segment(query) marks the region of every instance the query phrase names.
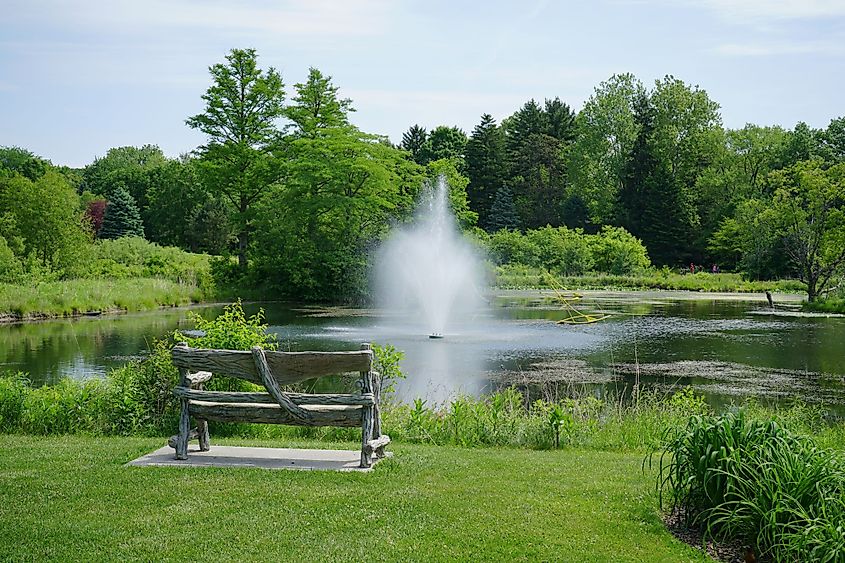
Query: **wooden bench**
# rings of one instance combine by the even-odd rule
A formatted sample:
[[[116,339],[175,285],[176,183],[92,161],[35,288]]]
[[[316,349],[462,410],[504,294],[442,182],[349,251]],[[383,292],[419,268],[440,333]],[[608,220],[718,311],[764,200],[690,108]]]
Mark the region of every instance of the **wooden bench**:
[[[210,450],[208,421],[266,423],[308,426],[362,427],[361,467],[370,467],[374,459],[385,455],[384,449],[391,439],[382,433],[379,407],[380,393],[380,377],[372,370],[373,354],[369,344],[363,344],[360,351],[338,352],[287,352],[265,351],[259,347],[243,351],[190,348],[186,343],[178,343],[171,351],[173,362],[180,372],[180,380],[173,392],[181,401],[179,433],[170,439],[170,445],[176,449],[176,459],[187,459],[188,440],[198,439],[201,452]],[[322,376],[350,372],[359,372],[361,392],[354,394],[309,394],[284,392],[283,386]],[[213,374],[239,378],[264,386],[265,392],[229,392],[204,390],[203,385]],[[190,429],[190,416],[197,420],[197,429]]]

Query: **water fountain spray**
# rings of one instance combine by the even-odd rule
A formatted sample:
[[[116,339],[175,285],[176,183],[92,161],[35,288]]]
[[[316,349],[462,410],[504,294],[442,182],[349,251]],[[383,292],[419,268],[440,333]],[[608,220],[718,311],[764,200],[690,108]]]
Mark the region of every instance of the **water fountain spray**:
[[[395,311],[420,325],[430,339],[440,339],[450,332],[456,330],[478,312],[484,304],[480,289],[483,272],[481,262],[472,246],[460,233],[449,202],[449,188],[442,175],[434,187],[427,186],[417,208],[414,221],[410,226],[397,229],[382,249],[378,261],[379,294],[382,298],[382,306],[391,311]]]

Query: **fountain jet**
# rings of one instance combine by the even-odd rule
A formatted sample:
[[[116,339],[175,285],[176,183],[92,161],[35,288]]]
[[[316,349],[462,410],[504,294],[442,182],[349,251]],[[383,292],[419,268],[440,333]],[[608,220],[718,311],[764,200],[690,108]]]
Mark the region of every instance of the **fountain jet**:
[[[427,186],[418,205],[413,224],[396,230],[380,251],[377,271],[379,292],[382,307],[391,312],[395,311],[414,323],[432,339],[439,339],[469,322],[485,304],[480,290],[483,271],[481,261],[472,246],[460,233],[449,203],[449,187],[441,175],[435,187]]]

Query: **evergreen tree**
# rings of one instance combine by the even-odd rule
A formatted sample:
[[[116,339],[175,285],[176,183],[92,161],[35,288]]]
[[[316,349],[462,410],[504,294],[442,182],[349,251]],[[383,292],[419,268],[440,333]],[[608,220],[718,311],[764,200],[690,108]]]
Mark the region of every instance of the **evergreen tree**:
[[[669,170],[655,152],[651,143],[655,130],[655,109],[646,95],[636,101],[635,114],[639,129],[620,194],[621,223],[630,233],[642,240],[656,264],[671,264],[688,259],[689,223],[684,215],[685,207],[681,192]]]
[[[572,142],[575,138],[575,122],[576,116],[569,106],[556,97],[552,100],[546,99],[544,105],[544,111],[545,117],[544,122],[546,134],[559,140],[567,143]]]
[[[502,229],[519,229],[521,225],[519,216],[516,210],[512,190],[506,186],[502,186],[497,190],[494,201],[490,209],[488,227],[491,233]]]
[[[505,179],[506,169],[503,132],[489,113],[481,116],[481,122],[475,127],[466,147],[466,155],[467,175],[470,181],[467,190],[471,209],[479,214],[479,225],[483,228],[489,228],[490,212],[498,190],[502,187]]]
[[[124,186],[119,185],[113,188],[111,198],[107,206],[99,234],[100,238],[109,239],[114,239],[131,236],[144,237],[143,226],[137,204],[128,191]]]
[[[423,148],[428,138],[426,129],[416,124],[409,128],[409,130],[403,134],[400,148],[409,152],[413,161],[421,165],[427,164],[423,159]]]

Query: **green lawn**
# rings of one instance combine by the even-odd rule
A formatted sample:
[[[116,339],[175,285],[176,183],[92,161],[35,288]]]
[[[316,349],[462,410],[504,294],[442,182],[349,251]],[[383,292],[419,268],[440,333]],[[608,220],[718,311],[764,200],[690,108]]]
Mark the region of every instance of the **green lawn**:
[[[405,561],[450,560],[663,561],[707,561],[707,557],[673,538],[663,527],[657,515],[652,473],[641,471],[642,454],[572,450],[549,451],[397,445],[395,457],[379,464],[371,474],[244,469],[123,467],[126,462],[161,445],[162,438],[37,437],[0,435],[0,560],[267,560],[355,561],[367,559]],[[299,442],[297,446],[321,446]]]

